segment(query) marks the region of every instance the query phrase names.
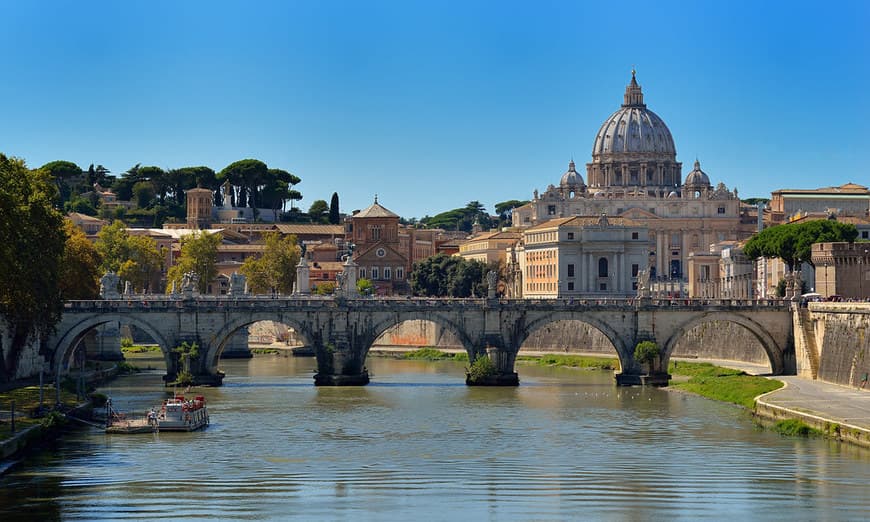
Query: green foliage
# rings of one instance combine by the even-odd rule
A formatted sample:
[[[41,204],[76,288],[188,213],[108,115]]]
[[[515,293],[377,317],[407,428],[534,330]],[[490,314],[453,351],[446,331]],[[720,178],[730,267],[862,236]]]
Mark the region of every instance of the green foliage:
[[[179,288],[185,273],[192,272],[199,276],[199,289],[200,293],[206,293],[209,283],[216,278],[218,273],[216,265],[217,259],[217,250],[222,240],[222,235],[218,233],[209,233],[202,231],[181,238],[181,255],[175,265],[170,268],[167,274],[167,292],[171,291],[173,281]]]
[[[216,177],[222,184],[226,179],[233,185],[240,188],[237,195],[233,194],[232,205],[238,207],[255,207],[261,202],[258,193],[258,187],[263,186],[268,180],[268,166],[261,161],[253,159],[244,159],[235,162],[224,168]]]
[[[309,209],[308,214],[312,222],[319,223],[327,221],[328,219],[329,206],[325,200],[315,200],[311,205]]]
[[[339,201],[338,193],[334,192],[331,198],[329,208],[329,224],[339,224],[340,220]]]
[[[424,217],[419,222],[429,228],[442,228],[448,230],[461,230],[467,232],[471,232],[474,223],[478,222],[484,231],[491,228],[493,224],[490,216],[485,210],[485,206],[478,201],[471,201],[465,207],[440,213],[433,217]]]
[[[190,343],[186,341],[172,350],[173,353],[178,354],[180,361],[182,364],[182,370],[179,374],[177,381],[181,381],[182,375],[185,374],[191,374],[191,361],[199,356],[199,347],[196,342]],[[187,385],[193,381],[191,376],[191,382],[179,383]]]
[[[760,258],[781,258],[792,271],[802,263],[808,263],[813,266],[811,259],[811,251],[813,243],[830,242],[854,242],[858,232],[854,225],[841,223],[830,219],[823,219],[799,223],[789,223],[768,228],[750,238],[744,246],[743,251],[746,256],[753,260]]]
[[[108,400],[108,396],[102,393],[93,392],[89,396],[89,398],[93,407],[97,408],[105,406]]]
[[[29,337],[35,334],[47,334],[59,320],[62,308],[62,296],[60,283],[62,257],[65,249],[66,237],[62,215],[53,206],[56,190],[48,173],[44,170],[29,171],[23,161],[0,154],[0,239],[0,264],[3,268],[3,282],[0,286],[0,315],[5,319],[9,341],[4,343],[0,365],[0,382],[13,378],[19,361],[19,356]]]
[[[99,295],[99,273],[100,257],[93,243],[87,239],[84,233],[69,220],[65,220],[64,229],[67,236],[62,257],[59,282],[61,295],[64,300],[96,299]]]
[[[517,362],[528,362],[543,366],[554,366],[588,369],[613,370],[619,369],[618,360],[613,358],[555,354],[545,354],[540,356],[528,356],[522,355],[517,357]]]
[[[131,338],[126,337],[122,337],[120,341],[120,346],[123,352],[124,349],[129,349],[133,347],[133,339]]]
[[[363,296],[373,295],[375,291],[374,283],[370,280],[365,278],[362,278],[358,280],[356,285],[358,293]]]
[[[778,389],[783,386],[782,382],[762,377],[748,375],[741,371],[719,367],[706,363],[681,362],[676,367],[672,362],[669,372],[675,375],[681,375],[690,377],[689,381],[671,384],[672,388],[691,392],[712,399],[735,404],[751,409],[755,408],[755,397],[768,392]]]
[[[48,175],[57,188],[57,197],[61,207],[63,207],[65,202],[69,201],[72,195],[71,184],[76,180],[81,178],[83,174],[82,169],[75,163],[68,161],[59,160],[50,162],[44,165],[39,169]]]
[[[265,249],[261,257],[247,257],[239,271],[246,276],[250,292],[264,294],[274,291],[287,295],[292,293],[296,277],[296,267],[300,259],[300,252],[295,235],[282,236],[279,232],[271,232],[265,235]]]
[[[471,261],[455,256],[449,256],[445,254],[439,254],[415,263],[409,278],[414,295],[436,297],[485,297],[487,290],[487,284],[485,280],[485,275],[489,270],[486,264],[479,261]]]
[[[334,293],[336,288],[335,283],[330,281],[326,281],[324,282],[318,283],[313,292],[317,295],[330,295]]]
[[[477,357],[474,361],[466,370],[467,381],[474,383],[485,381],[486,379],[495,375],[497,371],[495,366],[491,359],[486,355]]]
[[[68,420],[64,414],[58,411],[52,411],[45,415],[40,422],[44,430],[49,431],[53,431],[62,427],[68,423]]]
[[[787,419],[776,422],[773,428],[779,435],[794,437],[818,437],[823,435],[822,431],[818,430],[797,419]]]
[[[117,369],[120,374],[124,374],[137,373],[141,371],[140,368],[126,361],[119,361],[116,365]]]
[[[506,223],[510,222],[511,216],[511,210],[525,205],[529,203],[529,200],[510,200],[494,204],[495,211],[501,220]]]
[[[755,206],[759,204],[757,203],[763,203],[766,205],[770,202],[770,198],[748,198],[746,199],[742,199],[741,202],[745,204]]]
[[[172,384],[179,386],[190,386],[194,384],[195,380],[193,374],[190,372],[185,370],[178,373],[176,379]]]
[[[650,364],[659,358],[661,351],[657,343],[650,341],[642,341],[637,344],[634,353],[635,360],[642,364],[645,363]]]
[[[467,354],[463,353],[454,353],[444,352],[432,347],[426,347],[402,354],[402,358],[416,360],[427,360],[431,361],[440,360],[457,360],[457,357],[461,355],[465,355],[465,360],[467,360]]]

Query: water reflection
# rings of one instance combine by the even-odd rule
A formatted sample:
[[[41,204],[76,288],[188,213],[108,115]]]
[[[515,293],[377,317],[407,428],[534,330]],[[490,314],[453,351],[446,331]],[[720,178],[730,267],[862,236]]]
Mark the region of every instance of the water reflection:
[[[0,516],[2,520],[207,518],[224,520],[343,519],[405,520],[409,515],[425,519],[577,519],[719,518],[725,515],[774,519],[862,518],[870,508],[865,492],[870,474],[868,452],[816,440],[786,439],[756,428],[741,410],[695,397],[654,389],[614,387],[612,373],[520,365],[520,388],[466,388],[463,363],[368,359],[374,378],[370,387],[313,387],[314,360],[258,356],[252,360],[222,361],[226,386],[202,391],[209,401],[213,424],[203,432],[114,437],[92,430],[75,433],[0,480]],[[164,396],[159,371],[118,380],[107,388],[117,402],[148,407]]]

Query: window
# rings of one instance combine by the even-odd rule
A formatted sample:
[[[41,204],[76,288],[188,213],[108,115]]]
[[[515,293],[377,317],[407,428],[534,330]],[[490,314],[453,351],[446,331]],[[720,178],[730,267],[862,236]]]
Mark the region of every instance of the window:
[[[371,230],[371,240],[376,241],[380,240],[381,236],[381,231],[380,227],[373,227]]]
[[[574,238],[574,233],[572,232],[568,232],[567,235],[567,239],[569,240],[573,240]],[[866,236],[867,232],[864,232],[866,238]]]
[[[379,268],[377,267],[372,267],[371,270],[371,280],[375,280],[379,279]]]
[[[632,236],[631,239],[634,240],[638,240],[639,238],[639,233],[637,232],[632,232]]]
[[[556,206],[554,205],[548,205],[547,209],[548,215],[552,215],[551,216],[556,214]]]
[[[568,282],[567,285],[567,290],[572,291],[574,290],[574,282]]]
[[[567,276],[570,277],[574,277],[575,273],[575,265],[573,264],[568,264],[567,267]]]
[[[359,271],[359,278],[362,279],[366,278],[366,272],[365,268],[360,268]]]
[[[723,206],[721,206],[717,208],[717,214],[725,214],[725,207]]]
[[[862,231],[861,234],[862,239],[866,239],[870,238],[870,232],[866,231]]]
[[[608,277],[608,260],[603,257],[598,260],[598,277]]]
[[[384,279],[389,280],[390,280],[392,275],[391,272],[391,268],[389,267],[385,267],[383,273],[383,275]]]
[[[403,280],[404,278],[404,272],[402,267],[397,267],[396,270],[396,279]]]
[[[632,268],[631,269],[632,273],[632,277],[637,277],[639,272],[639,265],[637,264],[632,264]]]
[[[600,291],[606,291],[607,289],[607,284],[605,283],[600,283],[599,287]]]

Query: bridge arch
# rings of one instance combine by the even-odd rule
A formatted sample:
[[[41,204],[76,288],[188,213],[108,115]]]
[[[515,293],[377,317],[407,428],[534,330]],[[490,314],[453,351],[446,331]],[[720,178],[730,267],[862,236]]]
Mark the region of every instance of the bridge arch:
[[[410,311],[400,311],[375,321],[369,330],[370,334],[370,338],[365,339],[365,348],[363,354],[363,360],[365,359],[373,343],[389,329],[406,321],[419,320],[429,321],[449,330],[454,334],[471,358],[474,350],[474,345],[465,329],[454,321],[443,314],[436,312],[435,313],[415,310]]]
[[[516,331],[516,348],[518,352],[527,339],[537,332],[558,321],[575,321],[587,324],[600,332],[613,345],[622,369],[631,367],[633,363],[633,354],[625,340],[620,335],[595,313],[576,311],[557,311],[548,313],[534,314],[527,314],[531,317],[524,327]]]
[[[678,341],[693,329],[706,323],[717,322],[726,322],[738,325],[744,328],[757,340],[764,350],[770,363],[772,374],[779,375],[785,371],[785,364],[783,348],[767,331],[761,324],[751,318],[738,313],[717,311],[707,313],[693,318],[676,328],[672,335],[666,340],[663,346],[662,364],[666,368]]]
[[[60,375],[63,368],[63,363],[69,355],[79,344],[88,332],[102,325],[113,322],[131,324],[147,333],[160,346],[166,365],[168,376],[174,373],[174,359],[169,356],[172,347],[160,330],[148,322],[133,314],[99,313],[84,318],[65,331],[54,347],[52,365],[56,375]]]
[[[261,321],[274,321],[292,327],[300,338],[309,346],[312,340],[312,333],[304,321],[297,319],[291,314],[286,314],[279,312],[264,311],[249,314],[239,317],[231,318],[216,332],[207,341],[208,350],[203,360],[204,369],[212,373],[216,372],[220,356],[230,339],[242,328]]]

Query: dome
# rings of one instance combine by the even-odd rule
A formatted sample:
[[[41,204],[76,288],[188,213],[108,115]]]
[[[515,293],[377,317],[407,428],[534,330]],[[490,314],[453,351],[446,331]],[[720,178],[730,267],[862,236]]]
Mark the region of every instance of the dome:
[[[561,178],[559,187],[572,189],[586,187],[582,177],[575,169],[575,164],[572,159],[569,164],[568,170]]]
[[[672,136],[664,121],[643,103],[643,93],[635,77],[635,71],[632,71],[632,79],[625,92],[623,105],[604,122],[597,133],[593,147],[593,158],[602,154],[631,153],[657,153],[675,157],[676,151]]]
[[[686,186],[710,186],[710,181],[708,176],[701,170],[700,163],[697,159],[694,164],[694,169],[687,175],[685,183]]]

